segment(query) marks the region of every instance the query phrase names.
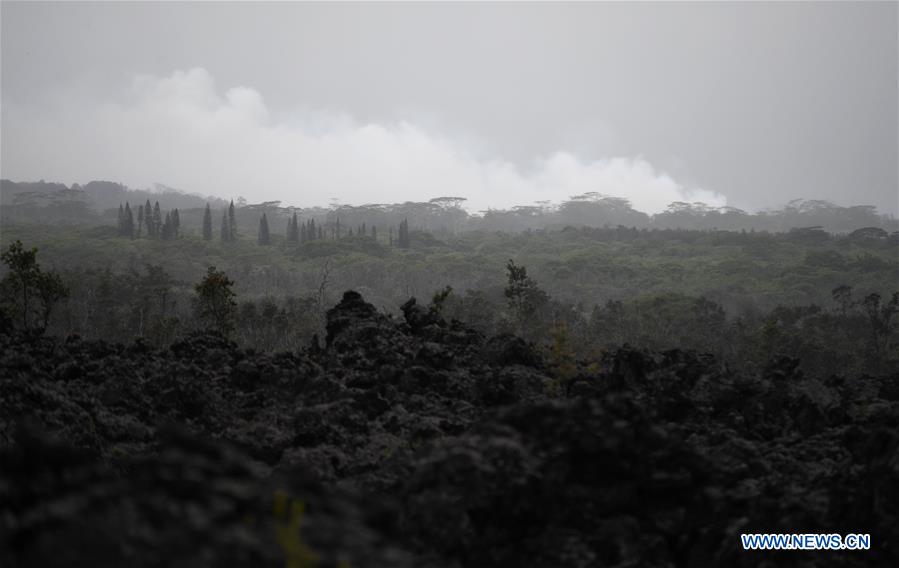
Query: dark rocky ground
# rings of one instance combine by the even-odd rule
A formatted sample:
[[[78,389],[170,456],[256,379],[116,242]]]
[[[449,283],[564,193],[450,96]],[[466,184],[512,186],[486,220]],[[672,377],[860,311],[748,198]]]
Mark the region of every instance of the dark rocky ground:
[[[649,353],[624,348],[588,372],[584,366],[562,398],[545,394],[558,391],[549,368],[531,346],[512,336],[487,338],[457,323],[449,324],[416,304],[405,305],[405,322],[388,319],[352,292],[328,313],[326,348],[279,354],[246,352],[216,335],[195,335],[164,350],[134,345],[0,335],[0,566],[267,566],[308,567],[851,566],[899,566],[899,377],[811,378],[800,375],[793,360],[781,360],[761,376],[746,376],[692,352]],[[738,536],[741,532],[870,532],[873,550],[863,552],[743,552]]]

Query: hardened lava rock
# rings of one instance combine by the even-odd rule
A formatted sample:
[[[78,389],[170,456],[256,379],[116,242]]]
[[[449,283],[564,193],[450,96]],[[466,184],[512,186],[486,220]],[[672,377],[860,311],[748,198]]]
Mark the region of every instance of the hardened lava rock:
[[[578,362],[566,376],[557,376],[551,355],[513,335],[486,337],[458,322],[445,322],[437,310],[408,301],[401,320],[380,313],[357,293],[349,291],[327,315],[326,344],[283,354],[244,350],[219,334],[191,333],[168,348],[21,335],[0,324],[0,566],[136,566],[452,567],[891,566],[899,565],[899,433],[899,376],[805,376],[795,359],[780,358],[756,374],[723,365],[710,356],[680,349],[657,354],[626,345],[598,360]],[[743,552],[740,533],[871,533],[871,551]]]

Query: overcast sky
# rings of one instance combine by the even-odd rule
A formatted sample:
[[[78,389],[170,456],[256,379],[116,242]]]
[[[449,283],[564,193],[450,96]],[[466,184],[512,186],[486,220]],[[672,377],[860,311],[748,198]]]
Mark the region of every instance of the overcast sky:
[[[897,68],[897,3],[592,3],[560,4],[14,3],[2,4],[2,115],[0,173],[6,179],[80,182],[103,178],[142,188],[156,182],[193,192],[301,205],[390,202],[450,195],[468,197],[472,210],[563,199],[589,190],[627,198],[639,209],[655,213],[677,199],[753,209],[781,206],[792,198],[827,199],[842,204],[872,204],[892,214],[899,212],[897,176]]]

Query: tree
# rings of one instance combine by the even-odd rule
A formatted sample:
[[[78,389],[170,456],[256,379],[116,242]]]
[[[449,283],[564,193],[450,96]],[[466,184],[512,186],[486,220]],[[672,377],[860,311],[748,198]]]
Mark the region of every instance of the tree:
[[[511,258],[507,263],[508,283],[504,291],[510,309],[519,327],[519,333],[523,330],[524,323],[538,312],[548,301],[548,295],[538,287],[536,282],[528,276],[525,266],[517,266]]]
[[[852,304],[852,287],[847,285],[840,285],[832,290],[832,296],[834,303],[840,307],[842,315],[846,316],[849,308]]]
[[[156,201],[153,210],[152,218],[153,232],[153,237],[158,239],[161,235],[161,232],[163,221],[160,208],[158,201]]]
[[[123,236],[126,236],[134,240],[135,235],[134,230],[134,218],[128,202],[126,202],[124,210],[123,221]]]
[[[42,331],[48,327],[52,311],[59,302],[69,297],[70,292],[63,282],[61,277],[57,274],[52,272],[39,272],[36,287],[38,297],[40,301],[39,310],[41,324],[40,329]]]
[[[156,238],[153,230],[152,207],[149,199],[147,199],[144,208],[144,221],[146,226],[146,230],[148,238]]]
[[[894,292],[889,302],[883,304],[879,294],[873,293],[865,297],[862,304],[868,316],[871,328],[874,352],[879,356],[889,352],[896,321],[894,319],[899,310],[899,292]]]
[[[207,325],[225,335],[230,334],[233,330],[234,311],[236,306],[235,295],[232,289],[234,282],[230,280],[224,272],[216,270],[215,266],[209,266],[205,276],[195,287],[196,295],[196,312],[199,319],[207,323]]]
[[[234,204],[233,200],[229,204],[228,216],[229,242],[236,242],[237,238],[237,227]]]
[[[165,216],[161,231],[160,232],[160,236],[162,240],[169,240],[173,238],[174,231],[172,218],[171,214],[167,212]]]
[[[429,311],[437,315],[441,315],[446,302],[453,291],[452,287],[447,285],[441,290],[435,293],[429,306]]]
[[[129,205],[126,201],[124,208],[120,202],[118,213],[118,224],[117,222],[119,236],[125,237],[134,238],[134,219]]]
[[[297,214],[298,213],[294,212],[292,217],[288,223],[287,236],[286,234],[287,241],[295,243],[299,242],[299,238],[298,219]]]
[[[408,225],[408,222],[405,218],[400,224],[398,234],[398,244],[399,248],[409,248],[410,244]]]
[[[267,245],[271,244],[269,228],[266,215],[264,212],[259,222],[258,239],[258,245]]]
[[[172,231],[172,238],[180,238],[180,216],[179,212],[176,207],[171,213]]]
[[[137,230],[136,234],[137,238],[140,238],[144,220],[145,214],[143,205],[139,205],[137,217]]]
[[[228,219],[227,212],[223,211],[220,232],[220,240],[223,242],[229,242],[231,239],[231,232]]]
[[[203,224],[202,229],[203,239],[207,241],[212,241],[212,223],[211,212],[210,208],[209,203],[207,203],[204,211]]]
[[[332,263],[331,258],[326,258],[321,268],[319,275],[319,284],[316,299],[316,312],[318,316],[319,323],[319,327],[323,327],[326,321],[326,295],[328,286],[330,282],[330,276],[332,269]]]
[[[22,328],[26,330],[31,329],[35,322],[39,322],[41,332],[48,326],[52,310],[59,301],[68,297],[69,292],[57,274],[43,272],[36,260],[37,249],[26,250],[18,239],[0,257],[10,271],[0,283],[4,304],[8,305],[12,314],[21,318]]]

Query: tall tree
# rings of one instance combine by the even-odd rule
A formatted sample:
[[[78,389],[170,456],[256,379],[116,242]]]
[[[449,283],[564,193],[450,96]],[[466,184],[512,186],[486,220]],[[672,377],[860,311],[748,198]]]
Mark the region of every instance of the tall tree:
[[[123,220],[124,224],[124,235],[133,240],[135,236],[134,231],[134,220],[133,215],[128,202],[126,202],[124,210]]]
[[[173,233],[174,231],[171,213],[167,212],[164,219],[160,232],[160,236],[162,240],[171,240],[173,237]]]
[[[124,209],[122,204],[120,203],[118,211],[118,219],[117,223],[118,233],[119,236],[125,236],[124,223]]]
[[[231,242],[236,242],[238,233],[237,232],[237,227],[235,211],[233,200],[231,200],[228,213],[229,240]]]
[[[152,207],[149,199],[147,199],[144,208],[144,221],[148,238],[154,238],[155,236],[153,232],[152,223]]]
[[[400,224],[399,228],[398,237],[398,246],[401,248],[409,248],[410,244],[409,232],[408,227],[408,222],[405,218]]]
[[[180,216],[179,212],[177,208],[174,208],[171,214],[172,216],[172,238],[179,238],[180,234]]]
[[[266,215],[264,212],[259,222],[258,239],[258,245],[267,245],[271,244],[269,228]]]
[[[288,224],[287,241],[295,243],[299,241],[298,217],[296,212],[294,212],[292,217],[289,221]]]
[[[211,212],[209,204],[207,202],[204,213],[202,232],[204,240],[208,241],[212,240],[212,223]]]
[[[162,226],[163,220],[160,208],[158,201],[156,201],[154,205],[152,218],[153,232],[153,238],[160,238],[160,234]]]
[[[145,213],[144,212],[144,205],[139,205],[137,217],[137,230],[136,235],[139,239],[141,236]]]
[[[231,238],[231,230],[229,224],[228,216],[226,211],[223,211],[220,232],[220,240],[223,242],[230,242]]]

